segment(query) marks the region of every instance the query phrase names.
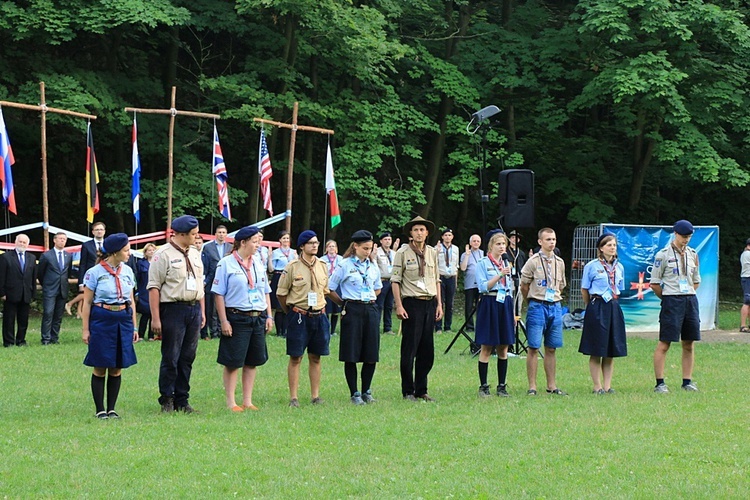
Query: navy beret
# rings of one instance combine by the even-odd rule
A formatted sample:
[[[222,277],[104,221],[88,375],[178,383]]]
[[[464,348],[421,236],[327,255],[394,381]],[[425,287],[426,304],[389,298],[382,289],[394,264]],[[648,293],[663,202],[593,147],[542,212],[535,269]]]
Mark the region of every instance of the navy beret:
[[[119,251],[126,246],[129,242],[128,236],[124,233],[116,233],[106,237],[103,242],[102,253],[109,254],[113,254]]]
[[[180,233],[188,233],[199,225],[198,220],[194,216],[188,215],[184,215],[174,219],[172,222],[171,227],[175,232]]]
[[[504,233],[504,231],[500,229],[492,229],[486,234],[485,238],[484,242],[485,240],[489,245],[489,241],[492,236],[499,233]]]
[[[392,237],[391,233],[386,231],[381,234],[380,233],[379,240],[381,240],[387,237]]]
[[[746,240],[746,246],[750,245],[750,238]]]
[[[310,240],[313,238],[317,237],[317,235],[314,231],[310,230],[305,230],[298,236],[297,245],[298,248],[303,246],[304,245]]]
[[[598,237],[596,244],[596,248],[599,249],[605,237],[610,236],[616,237],[615,236],[613,233],[609,232],[606,232],[604,233]]]
[[[689,221],[685,220],[680,220],[674,223],[673,228],[674,232],[680,235],[684,236],[693,234],[694,230],[693,225]]]
[[[453,234],[453,230],[449,228],[444,228],[441,233],[441,237],[447,233],[449,233]]]
[[[242,241],[250,238],[260,232],[260,230],[257,226],[252,225],[246,226],[237,231],[234,237],[235,241]]]
[[[372,233],[366,230],[359,230],[351,235],[351,240],[356,243],[360,243],[369,241],[373,241],[373,237]]]

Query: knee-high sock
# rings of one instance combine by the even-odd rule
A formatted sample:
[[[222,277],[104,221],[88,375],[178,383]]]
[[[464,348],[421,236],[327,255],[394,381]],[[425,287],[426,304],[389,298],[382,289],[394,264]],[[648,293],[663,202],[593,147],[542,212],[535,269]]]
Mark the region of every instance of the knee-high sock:
[[[478,364],[478,368],[480,383],[481,386],[487,385],[488,363],[479,361]]]
[[[104,395],[105,377],[99,377],[93,374],[92,375],[91,382],[91,386],[92,394],[96,409],[97,413],[101,412],[105,410],[104,403]]]
[[[282,336],[286,335],[285,324],[284,325],[285,316],[283,311],[277,311],[274,316],[274,321],[276,328],[277,335],[281,335]]]
[[[498,359],[497,362],[498,381],[499,385],[506,385],[508,361],[507,359]]]
[[[107,379],[107,412],[114,410],[119,395],[121,383],[121,376],[115,376],[109,375]]]
[[[356,391],[357,393],[357,368],[356,363],[350,362],[345,362],[344,367],[345,375],[348,386],[350,390],[350,394],[352,397]]]
[[[376,363],[364,363],[362,367],[361,375],[362,383],[362,392],[364,393],[370,390],[372,381],[376,367]]]

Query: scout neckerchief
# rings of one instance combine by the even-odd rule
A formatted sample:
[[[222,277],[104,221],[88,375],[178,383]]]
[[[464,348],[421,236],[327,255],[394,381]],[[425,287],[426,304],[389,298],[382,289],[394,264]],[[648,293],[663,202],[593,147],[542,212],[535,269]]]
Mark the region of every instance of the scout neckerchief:
[[[506,281],[506,275],[502,272],[505,268],[504,264],[496,259],[491,253],[488,253],[487,256],[493,266],[501,277],[500,281],[503,288],[507,288]]]
[[[600,258],[600,262],[608,276],[608,284],[611,289],[613,294],[615,297],[619,295],[616,285],[616,271],[617,259],[614,257],[611,264],[607,263],[605,259]]]
[[[419,276],[424,278],[425,274],[425,254],[424,249],[420,251],[413,241],[409,243],[410,248],[413,250],[417,257],[417,261],[419,268]]]
[[[287,248],[286,251],[285,251],[283,247],[279,247],[279,249],[286,259],[288,262],[291,251],[291,248]]]
[[[392,265],[391,249],[386,249],[388,250],[384,250],[384,252],[388,260],[389,264],[389,265],[393,266]]]
[[[317,282],[317,278],[314,269],[315,263],[319,261],[313,255],[313,262],[309,263],[305,260],[303,252],[299,259],[309,270],[311,277],[311,286],[310,291],[317,291],[318,286]]]
[[[117,296],[117,300],[124,300],[124,294],[123,296],[121,281],[119,276],[122,269],[122,264],[118,265],[116,272],[106,261],[107,260],[102,260],[101,263],[102,267],[111,275],[114,277],[116,286]]]
[[[448,247],[443,243],[441,241],[441,246],[444,248],[445,252],[444,252],[446,268],[447,266],[448,270],[449,272],[450,270],[450,247]]]
[[[361,277],[363,282],[363,287],[369,287],[369,284],[367,280],[369,273],[370,259],[366,258],[363,264],[364,266],[364,273],[360,268],[360,262],[356,255],[352,255],[352,261],[355,268]]]
[[[329,276],[332,275],[335,269],[335,263],[337,259],[337,254],[333,254],[333,258],[331,258],[331,254],[329,253],[330,254],[326,254],[326,256],[329,262]]]
[[[250,289],[254,289],[255,285],[254,284],[254,280],[250,273],[251,267],[254,273],[255,271],[252,264],[252,257],[250,260],[250,265],[246,266],[243,260],[240,256],[236,250],[232,254],[240,266],[245,275],[247,279],[248,285]]]
[[[194,279],[196,276],[191,263],[190,259],[188,258],[189,252],[190,247],[184,250],[172,241],[170,241],[170,245],[179,252],[185,257],[187,272],[188,276],[192,275]]]
[[[687,276],[688,272],[687,265],[687,247],[682,251],[680,253],[680,258],[678,258],[676,246],[672,245],[673,253],[675,257],[676,263],[678,270],[678,275],[682,274],[680,267],[680,262],[682,262],[684,271],[684,276]]]
[[[544,265],[542,266],[545,278],[546,284],[547,282],[546,288],[553,288],[551,283],[552,269],[551,264],[549,259],[554,260],[555,264],[554,270],[555,284],[555,290],[557,286],[557,261],[553,251],[551,259],[546,257],[542,250],[540,250],[539,254],[542,261]]]

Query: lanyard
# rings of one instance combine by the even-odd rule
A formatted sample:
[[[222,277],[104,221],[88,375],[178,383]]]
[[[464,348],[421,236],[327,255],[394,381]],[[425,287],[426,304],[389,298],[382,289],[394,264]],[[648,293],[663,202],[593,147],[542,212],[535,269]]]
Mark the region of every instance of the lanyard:
[[[477,250],[470,250],[470,254],[472,258],[473,259],[475,264],[478,263],[478,259],[476,258],[475,251],[479,251]]]
[[[600,259],[601,264],[608,276],[608,284],[611,288],[615,296],[619,295],[616,286],[616,271],[617,259],[613,259],[613,261],[611,265],[607,263],[604,259]]]
[[[391,264],[392,266],[392,259],[391,254],[392,250],[388,249],[389,250],[384,250],[384,252],[388,260],[390,266]]]
[[[250,288],[254,288],[254,282],[257,281],[257,274],[254,281],[252,276],[251,276],[249,272],[252,267],[253,273],[255,275],[255,269],[252,263],[252,257],[249,266],[246,266],[242,259],[239,255],[237,251],[233,251],[233,255],[240,266],[246,277],[248,284]]]
[[[507,288],[506,275],[502,272],[505,268],[504,263],[497,260],[491,255],[493,254],[488,254],[487,256],[493,266],[501,277],[501,281],[503,288]]]
[[[551,284],[551,273],[552,271],[549,259],[545,258],[543,253],[540,250],[539,255],[544,265],[542,265],[546,283],[547,281],[547,288],[553,288]],[[557,287],[557,262],[553,253],[552,259],[555,261],[554,275],[555,279],[555,290]]]
[[[352,256],[352,261],[355,268],[360,275],[363,281],[363,286],[368,287],[367,277],[369,273],[369,269],[370,263],[369,259],[365,259],[364,266],[364,273],[360,269],[360,264],[358,259],[356,256]]]
[[[687,253],[686,251],[680,254],[684,259],[678,258],[678,255],[674,246],[672,244],[672,248],[678,270],[678,275],[682,274],[681,270],[680,269],[680,262],[683,261],[683,265],[684,271],[685,272],[684,276],[687,276]]]

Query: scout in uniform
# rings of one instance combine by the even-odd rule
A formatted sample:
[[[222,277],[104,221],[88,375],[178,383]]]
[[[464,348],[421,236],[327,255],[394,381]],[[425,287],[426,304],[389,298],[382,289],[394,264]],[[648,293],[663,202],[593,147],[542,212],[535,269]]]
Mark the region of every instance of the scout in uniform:
[[[435,230],[435,224],[418,216],[406,224],[403,229],[404,234],[411,235],[411,241],[396,252],[393,268],[393,274],[391,280],[396,307],[396,314],[402,321],[402,334],[400,368],[402,383],[402,395],[405,400],[414,401],[424,400],[430,402],[435,401],[428,393],[428,375],[434,363],[434,332],[435,322],[441,319],[443,314],[440,293],[437,254],[434,248],[426,244],[429,233]]]
[[[329,355],[330,325],[325,313],[325,298],[329,293],[327,267],[316,256],[319,244],[316,233],[310,230],[304,230],[298,237],[297,245],[301,253],[299,258],[289,263],[282,273],[278,283],[277,296],[280,304],[286,314],[285,318],[287,335],[287,353],[290,357],[288,368],[288,374],[290,394],[290,407],[299,407],[298,390],[300,367],[305,350],[308,354],[312,404],[321,404],[322,400],[319,396],[321,373],[321,356]]]
[[[392,330],[393,294],[390,281],[392,275],[393,261],[395,257],[395,252],[391,247],[393,240],[390,232],[384,232],[379,236],[380,245],[376,251],[376,259],[381,277],[382,285],[381,292],[377,297],[377,303],[382,314],[383,322],[383,334],[395,334]]]
[[[445,323],[444,328],[446,332],[451,330],[452,326],[453,310],[454,301],[457,284],[457,276],[459,265],[459,251],[458,247],[452,244],[454,235],[452,229],[443,229],[441,236],[441,240],[435,247],[438,254],[438,268],[440,276],[441,297],[443,301],[444,313],[444,319],[436,321],[436,332],[440,333],[443,329],[443,322]]]
[[[155,253],[149,271],[149,301],[152,317],[152,332],[162,337],[161,352],[162,356],[159,377],[160,404],[162,412],[183,411],[190,414],[195,411],[189,403],[190,377],[199,339],[200,330],[206,321],[204,303],[203,268],[200,253],[192,246],[198,230],[198,220],[189,214],[173,219],[171,226],[174,233],[169,242]]]
[[[290,234],[286,231],[281,231],[278,239],[280,246],[272,251],[270,259],[268,261],[268,270],[271,275],[271,302],[272,308],[275,312],[275,316],[276,335],[282,337],[286,336],[284,311],[277,297],[277,291],[278,283],[284,270],[289,263],[297,258],[297,252],[290,247]]]
[[[537,395],[537,356],[544,337],[544,368],[547,384],[547,394],[568,395],[556,386],[556,349],[563,346],[561,294],[566,285],[564,261],[555,254],[556,234],[551,228],[542,228],[538,233],[539,252],[530,257],[521,272],[521,292],[528,301],[526,325],[528,345],[527,361],[528,395],[533,396]]]
[[[471,332],[475,330],[474,323],[473,314],[478,303],[479,297],[478,286],[476,280],[476,267],[479,261],[484,257],[484,253],[481,249],[481,237],[476,234],[470,237],[469,244],[466,245],[465,250],[460,259],[460,269],[464,274],[465,314],[466,331]]]
[[[686,220],[680,220],[673,225],[674,239],[670,244],[656,254],[651,277],[651,288],[661,301],[659,341],[654,353],[654,369],[656,381],[655,393],[667,393],[670,391],[664,381],[666,355],[672,342],[682,341],[682,389],[689,391],[698,391],[697,387],[692,381],[692,374],[694,363],[694,342],[700,340],[700,327],[699,308],[696,291],[701,282],[698,257],[695,250],[687,246],[694,231],[692,224]]]

